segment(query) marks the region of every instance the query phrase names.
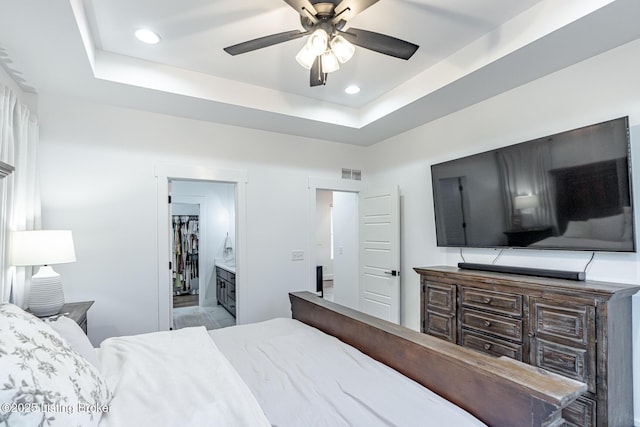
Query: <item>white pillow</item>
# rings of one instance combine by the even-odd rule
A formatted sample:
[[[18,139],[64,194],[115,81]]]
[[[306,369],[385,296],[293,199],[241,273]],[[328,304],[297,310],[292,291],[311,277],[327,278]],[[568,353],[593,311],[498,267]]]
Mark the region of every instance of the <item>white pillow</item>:
[[[589,238],[591,233],[591,224],[586,221],[569,221],[566,229],[563,235],[564,237],[579,238]]]
[[[601,218],[588,219],[591,226],[591,235],[593,239],[612,241],[621,241],[623,236],[625,220],[624,214],[620,214]]]
[[[69,345],[82,356],[100,370],[100,365],[98,355],[95,349],[82,329],[75,321],[65,316],[60,316],[56,320],[47,322],[51,327],[60,334],[61,337],[66,340]]]
[[[44,425],[48,427],[65,427],[74,426],[93,427],[97,426],[103,412],[108,411],[111,394],[106,382],[97,369],[79,354],[54,330],[45,322],[11,304],[0,304],[0,418],[10,426],[31,426]]]

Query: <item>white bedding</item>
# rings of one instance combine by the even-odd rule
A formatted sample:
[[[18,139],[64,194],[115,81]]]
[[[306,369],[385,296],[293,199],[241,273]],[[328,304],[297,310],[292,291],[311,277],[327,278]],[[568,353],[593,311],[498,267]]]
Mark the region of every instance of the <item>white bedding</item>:
[[[99,427],[123,427],[140,426],[169,427],[236,426],[257,427],[270,425],[255,398],[229,362],[218,349],[204,327],[126,337],[110,338],[102,343],[100,349],[101,370],[114,395],[107,412],[100,421]]]
[[[465,411],[397,372],[330,336],[292,319],[275,319],[266,322],[208,331],[220,349],[227,357],[252,391],[271,423],[278,427],[403,426],[464,427],[485,425]]]
[[[566,228],[563,234],[559,236],[550,237],[529,245],[533,247],[570,249],[599,248],[600,250],[619,251],[629,251],[633,250],[633,221],[630,207],[622,207],[622,213],[605,217],[592,218],[585,220],[571,220],[567,222]]]

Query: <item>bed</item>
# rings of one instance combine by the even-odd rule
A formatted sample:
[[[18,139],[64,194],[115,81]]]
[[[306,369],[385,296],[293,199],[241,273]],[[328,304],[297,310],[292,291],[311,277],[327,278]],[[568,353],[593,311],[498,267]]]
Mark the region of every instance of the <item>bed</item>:
[[[627,206],[621,208],[622,213],[607,216],[600,218],[591,218],[584,220],[571,220],[567,222],[563,235],[550,237],[531,244],[532,247],[570,249],[597,248],[608,251],[633,251],[633,225],[631,208]]]
[[[549,237],[529,245],[533,247],[549,248],[572,249],[572,248],[581,249],[586,247],[595,248],[599,248],[606,251],[633,251],[633,226],[631,207],[621,207],[622,213],[598,218],[591,218],[584,220],[568,220],[563,234],[558,236]]]
[[[544,248],[573,249],[596,248],[607,251],[634,251],[633,230],[633,216],[631,205],[628,172],[629,165],[626,156],[616,159],[556,169],[549,171],[555,191],[554,204],[555,223],[553,227],[557,235],[534,243],[529,246]]]
[[[12,427],[27,425],[120,427],[142,425],[165,426],[377,426],[533,426],[560,426],[560,410],[585,391],[586,385],[511,360],[483,355],[328,302],[308,292],[290,293],[292,319],[279,319],[207,332],[203,327],[105,339],[97,353],[69,319],[46,323],[9,304],[0,304],[0,422]]]

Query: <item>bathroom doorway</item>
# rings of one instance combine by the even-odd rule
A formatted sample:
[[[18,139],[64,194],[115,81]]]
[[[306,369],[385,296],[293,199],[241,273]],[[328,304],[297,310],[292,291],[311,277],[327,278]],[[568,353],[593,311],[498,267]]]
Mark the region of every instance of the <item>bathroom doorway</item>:
[[[173,327],[172,313],[170,232],[171,210],[168,201],[170,197],[172,184],[177,181],[200,182],[215,182],[226,183],[234,185],[235,214],[235,230],[234,251],[238,275],[235,280],[236,292],[236,324],[242,324],[250,315],[250,309],[246,274],[242,274],[247,267],[247,239],[246,235],[247,195],[248,176],[245,170],[218,169],[197,164],[172,164],[160,163],[155,166],[157,213],[157,264],[158,272],[157,277],[158,331],[169,330]],[[205,257],[203,253],[202,241],[200,247],[200,292],[204,286],[203,281],[211,278],[203,279],[203,274],[213,271],[213,264],[214,260],[209,254]],[[207,221],[201,221],[201,233],[205,233],[203,229],[207,225]]]
[[[170,200],[171,220],[170,224],[171,268],[172,317],[171,329],[180,329],[185,327],[204,326],[209,330],[216,329],[236,324],[235,312],[228,309],[228,298],[222,299],[219,290],[219,268],[232,269],[235,277],[236,273],[236,184],[227,182],[202,181],[170,179]]]

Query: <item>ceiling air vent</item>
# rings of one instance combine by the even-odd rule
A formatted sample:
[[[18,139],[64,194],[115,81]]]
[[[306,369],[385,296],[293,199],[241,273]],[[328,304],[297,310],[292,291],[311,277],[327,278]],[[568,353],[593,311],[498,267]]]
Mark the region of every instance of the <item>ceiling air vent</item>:
[[[344,168],[342,170],[342,178],[344,179],[361,180],[361,170],[356,170]]]

